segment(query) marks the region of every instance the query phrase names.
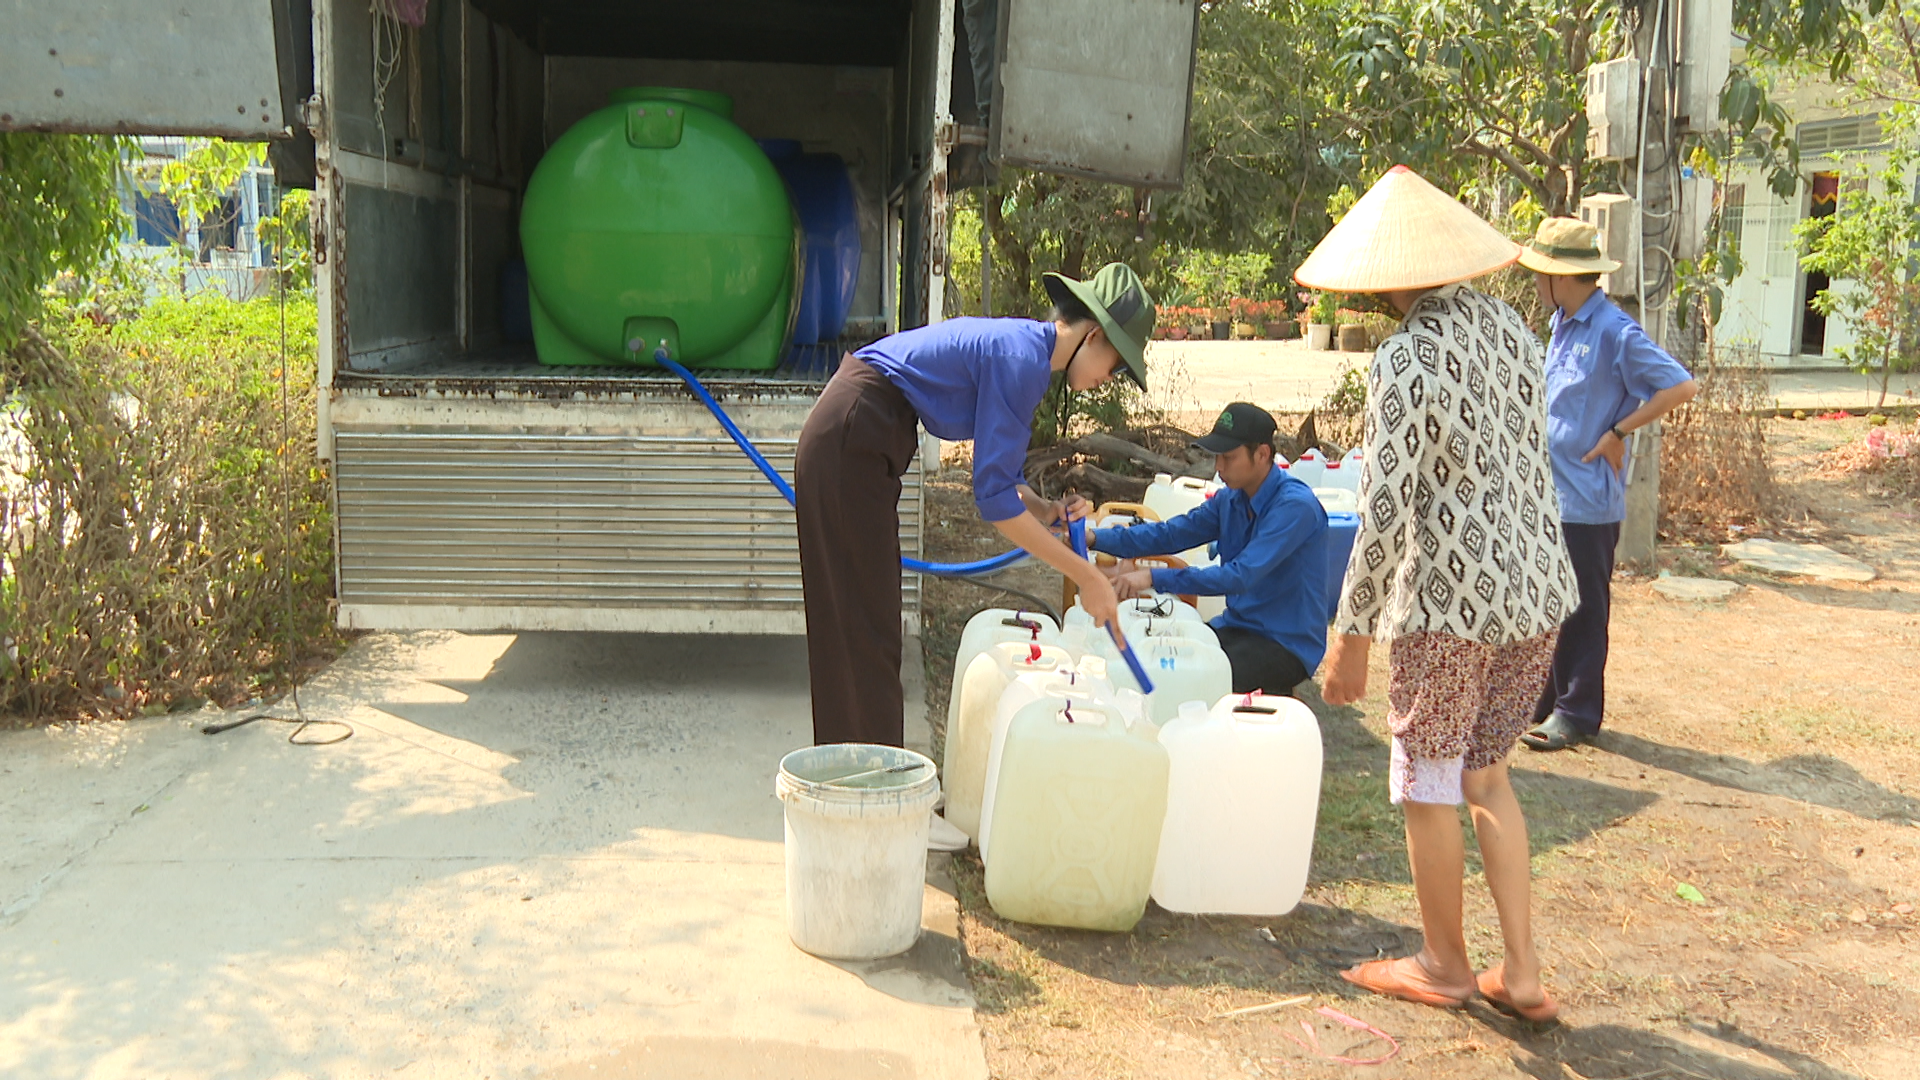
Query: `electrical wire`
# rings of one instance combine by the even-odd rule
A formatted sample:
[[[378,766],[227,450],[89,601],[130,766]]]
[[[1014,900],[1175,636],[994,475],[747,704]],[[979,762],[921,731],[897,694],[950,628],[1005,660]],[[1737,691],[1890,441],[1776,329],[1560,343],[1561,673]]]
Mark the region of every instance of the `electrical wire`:
[[[293,679],[289,695],[295,715],[288,717],[263,712],[248,715],[237,720],[203,726],[201,733],[215,735],[261,721],[296,725],[287,737],[290,744],[315,746],[336,744],[352,737],[356,730],[344,721],[311,718],[306,713],[300,699],[298,678],[294,666],[297,623],[292,569],[293,551],[293,436],[291,415],[286,320],[286,282],[281,273],[285,250],[284,233],[275,253],[275,267],[279,297],[279,380],[281,423],[281,571],[284,605],[283,614],[289,676]],[[324,738],[302,738],[308,730],[315,727],[339,729],[339,734]]]

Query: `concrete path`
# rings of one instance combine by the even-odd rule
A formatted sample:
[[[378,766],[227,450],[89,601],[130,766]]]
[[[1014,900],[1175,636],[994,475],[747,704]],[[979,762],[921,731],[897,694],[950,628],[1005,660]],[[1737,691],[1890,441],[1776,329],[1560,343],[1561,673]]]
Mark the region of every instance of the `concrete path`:
[[[798,639],[421,633],[369,635],[304,693],[310,714],[350,720],[358,734],[336,747],[289,746],[286,726],[262,723],[211,738],[195,730],[212,715],[0,734],[0,1077],[25,1080],[321,1077],[572,1078],[983,1079],[987,1074],[947,894],[928,889],[929,935],[904,959],[867,965],[828,964],[797,951],[784,936],[781,806],[771,787],[780,755],[809,741],[804,646]]]
[[[1155,341],[1148,346],[1150,401],[1178,420],[1210,422],[1227,402],[1247,399],[1276,412],[1303,412],[1318,405],[1338,384],[1342,371],[1349,366],[1364,373],[1372,354],[1309,350],[1300,341],[1196,342]],[[1879,399],[1879,379],[1843,369],[1774,372],[1769,379],[1779,408],[1815,410],[1872,407]],[[1894,375],[1889,390],[1888,405],[1920,404],[1920,375]]]

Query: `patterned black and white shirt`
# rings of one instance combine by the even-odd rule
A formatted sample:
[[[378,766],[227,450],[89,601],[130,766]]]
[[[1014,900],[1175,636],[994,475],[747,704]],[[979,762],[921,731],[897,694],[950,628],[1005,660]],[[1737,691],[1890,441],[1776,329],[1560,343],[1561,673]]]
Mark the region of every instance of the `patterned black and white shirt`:
[[[1387,639],[1426,630],[1493,645],[1520,641],[1557,627],[1578,603],[1578,589],[1561,534],[1560,511],[1546,440],[1544,351],[1521,317],[1507,303],[1457,283],[1436,289],[1419,298],[1398,331],[1377,348],[1368,377],[1369,404],[1364,424],[1365,460],[1359,491],[1361,524],[1344,577],[1338,631]]]

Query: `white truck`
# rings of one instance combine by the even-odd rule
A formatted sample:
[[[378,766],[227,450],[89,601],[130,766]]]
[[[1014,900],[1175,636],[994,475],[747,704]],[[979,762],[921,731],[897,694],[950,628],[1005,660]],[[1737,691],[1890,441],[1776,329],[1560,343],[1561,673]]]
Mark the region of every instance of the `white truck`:
[[[991,150],[998,161],[1151,187],[1178,186],[1184,158],[1198,0],[626,0],[620,3],[493,0],[119,0],[83,7],[20,1],[0,15],[0,130],[96,131],[267,139],[282,183],[314,188],[320,456],[332,464],[339,623],[354,628],[800,633],[804,624],[792,512],[675,377],[653,368],[544,367],[502,335],[501,272],[518,251],[518,209],[525,183],[548,144],[622,85],[666,85],[720,91],[735,98],[735,120],[753,136],[790,138],[848,161],[865,205],[862,266],[846,344],[944,317],[949,159],[957,146]],[[829,369],[814,363],[751,376],[717,372],[704,381],[775,464],[790,474],[793,445]],[[921,453],[904,486],[902,549],[922,551]],[[917,633],[919,580],[907,574],[903,619]]]

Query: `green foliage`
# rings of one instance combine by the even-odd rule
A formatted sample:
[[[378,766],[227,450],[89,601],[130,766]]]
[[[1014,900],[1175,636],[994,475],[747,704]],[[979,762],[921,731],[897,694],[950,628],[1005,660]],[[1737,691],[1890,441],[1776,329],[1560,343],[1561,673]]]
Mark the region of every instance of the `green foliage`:
[[[1066,387],[1063,374],[1056,374],[1047,394],[1036,412],[1032,428],[1031,445],[1040,447],[1051,446],[1074,435],[1090,431],[1110,432],[1125,429],[1143,404],[1139,389],[1128,379],[1118,376],[1091,391],[1076,393]]]
[[[1364,412],[1367,400],[1366,371],[1349,364],[1341,368],[1335,387],[1324,398],[1319,408],[1323,411],[1343,415],[1357,415]]]
[[[1224,307],[1235,298],[1253,298],[1262,288],[1270,272],[1272,260],[1269,255],[1259,252],[1228,254],[1204,250],[1186,252],[1171,270],[1171,275],[1192,299],[1201,306]]]
[[[1854,333],[1855,342],[1836,351],[1861,373],[1881,372],[1883,405],[1892,372],[1914,370],[1920,342],[1920,261],[1914,252],[1920,243],[1920,206],[1914,205],[1913,154],[1899,151],[1876,177],[1858,168],[1843,189],[1838,214],[1803,220],[1795,229],[1803,250],[1802,268],[1827,274],[1836,284],[1817,293],[1812,304],[1822,315],[1843,317]]]
[[[1337,35],[1344,8],[1337,0],[1307,0],[1281,5],[1252,0],[1222,0],[1203,5],[1184,187],[1178,192],[1145,194],[1123,187],[1003,167],[999,184],[990,190],[961,193],[954,218],[951,286],[961,311],[979,312],[978,230],[983,219],[993,236],[993,313],[1039,315],[1049,308],[1039,278],[1048,269],[1079,277],[1110,261],[1126,261],[1142,274],[1158,302],[1174,306],[1194,300],[1172,274],[1184,251],[1261,252],[1271,260],[1264,292],[1283,281],[1327,228],[1324,201],[1343,176],[1324,161],[1322,150],[1340,141],[1345,122],[1329,108],[1327,43]]]
[[[1309,312],[1309,321],[1316,324],[1331,325],[1338,321],[1340,305],[1340,295],[1333,292],[1322,291],[1314,293],[1314,300]]]
[[[57,308],[0,369],[0,393],[10,404],[12,468],[0,474],[0,636],[18,655],[10,670],[0,674],[0,711],[39,716],[126,712],[202,696],[230,702],[284,676],[330,637],[331,553],[326,474],[314,453],[313,303],[290,303],[284,399],[276,303],[202,296],[160,302],[149,312],[111,327]],[[294,583],[292,625],[287,623],[285,575]],[[291,479],[292,519],[282,512],[282,486]]]
[[[259,239],[273,249],[282,287],[303,290],[312,288],[314,266],[311,221],[311,191],[303,189],[293,189],[283,193],[277,211],[260,219],[257,228]]]
[[[1519,183],[1549,214],[1567,214],[1577,203],[1586,183],[1584,80],[1587,66],[1606,57],[1615,38],[1615,5],[1607,0],[1390,0],[1352,11],[1335,49],[1346,109],[1377,172],[1393,158],[1410,165],[1444,187],[1457,188],[1490,165],[1505,181]]]
[[[172,203],[177,212],[181,233],[174,242],[184,244],[187,232],[197,226],[206,229],[225,222],[220,216],[225,198],[251,167],[264,161],[264,144],[210,139],[196,142],[180,157],[154,165],[142,165],[139,177]]]
[[[0,133],[0,351],[10,347],[43,304],[42,290],[60,271],[89,275],[109,253],[123,222],[115,187],[121,161],[121,142],[115,138],[20,132]]]
[[[96,332],[95,339],[122,350],[157,353],[169,350],[182,356],[207,358],[221,363],[194,366],[224,380],[233,374],[252,379],[269,368],[261,367],[250,372],[229,365],[249,356],[277,355],[281,349],[282,311],[285,315],[286,349],[296,366],[317,356],[317,308],[310,297],[290,297],[284,308],[275,297],[236,302],[217,293],[198,293],[188,296],[167,293],[153,299],[133,318]],[[270,389],[277,384],[277,375],[265,385],[248,389]]]

